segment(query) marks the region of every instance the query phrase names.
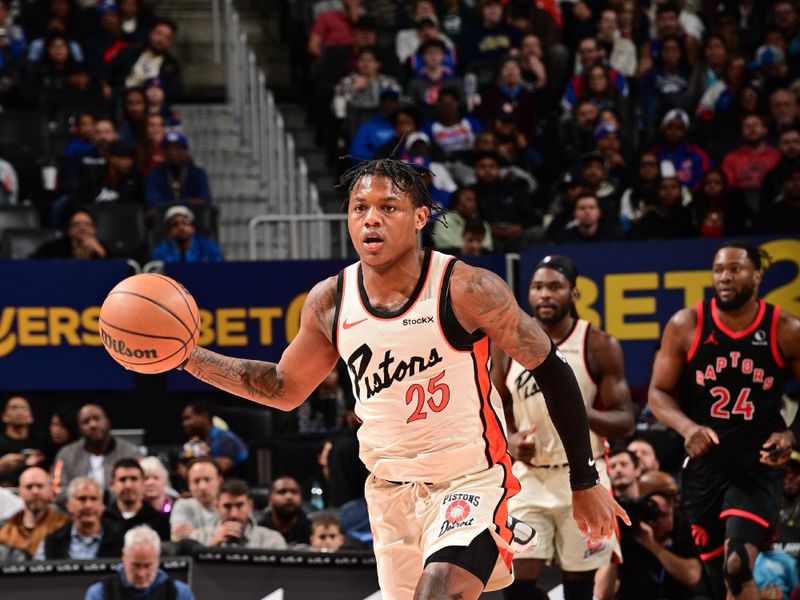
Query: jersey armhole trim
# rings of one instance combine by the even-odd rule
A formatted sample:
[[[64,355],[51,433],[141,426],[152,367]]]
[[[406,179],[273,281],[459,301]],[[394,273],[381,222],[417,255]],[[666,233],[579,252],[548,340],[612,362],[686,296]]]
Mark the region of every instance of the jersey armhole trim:
[[[440,283],[438,298],[438,319],[440,331],[447,344],[454,350],[460,352],[471,352],[475,343],[484,338],[485,334],[479,330],[473,333],[467,332],[458,321],[452,307],[449,284],[453,269],[459,260],[451,257],[445,267]]]
[[[339,273],[337,278],[336,297],[336,303],[334,311],[332,327],[332,342],[334,347],[338,350],[338,324],[340,315],[340,311],[343,300],[344,283],[345,275],[345,269],[342,269]]]
[[[773,312],[770,327],[770,344],[773,357],[777,365],[781,368],[786,368],[786,362],[781,353],[777,338],[778,334],[778,324],[780,313],[780,307],[774,304],[773,308]]]
[[[699,346],[704,324],[704,301],[697,301],[696,306],[697,316],[697,320],[693,342],[691,347],[687,355],[687,361],[691,361],[693,358]]]

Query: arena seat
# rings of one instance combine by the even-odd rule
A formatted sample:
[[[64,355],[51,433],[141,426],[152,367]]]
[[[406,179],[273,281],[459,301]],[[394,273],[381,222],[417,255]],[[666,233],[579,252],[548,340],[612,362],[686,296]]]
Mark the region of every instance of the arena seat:
[[[0,233],[7,229],[38,228],[40,224],[37,212],[33,206],[23,205],[4,205],[0,207]]]
[[[135,257],[140,255],[145,244],[146,234],[144,210],[140,204],[110,202],[93,205],[90,210],[95,221],[98,237],[102,241],[112,254],[123,257]]]
[[[15,159],[38,159],[45,155],[47,123],[45,116],[41,113],[32,111],[8,111],[0,113],[0,156],[13,163]]]
[[[13,259],[22,259],[29,258],[38,247],[45,243],[57,237],[57,232],[51,229],[31,228],[12,228],[4,229],[0,235],[0,258]]]

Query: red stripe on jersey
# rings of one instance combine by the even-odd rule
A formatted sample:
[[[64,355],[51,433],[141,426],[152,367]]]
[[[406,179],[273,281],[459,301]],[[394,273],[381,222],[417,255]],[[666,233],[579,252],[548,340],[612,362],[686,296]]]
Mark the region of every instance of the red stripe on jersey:
[[[499,464],[502,466],[504,475],[502,485],[504,493],[495,509],[493,517],[493,521],[495,525],[497,534],[508,543],[511,543],[513,536],[513,531],[508,528],[508,500],[519,492],[521,488],[519,481],[512,473],[512,462],[507,452]]]
[[[719,329],[728,336],[733,339],[740,339],[752,333],[759,325],[762,320],[766,310],[766,303],[762,300],[758,301],[759,306],[757,314],[753,322],[744,329],[738,331],[734,331],[725,326],[719,318],[718,311],[715,298],[711,300],[711,313],[714,322]]]
[[[777,305],[773,307],[772,320],[770,326],[770,344],[773,357],[776,363],[781,368],[786,368],[786,363],[781,353],[778,343],[777,332],[780,310],[780,309]]]
[[[481,405],[482,420],[484,424],[484,435],[487,445],[487,455],[490,460],[490,466],[499,463],[507,454],[507,440],[501,423],[490,402],[491,383],[489,371],[489,338],[485,337],[473,345],[473,353],[477,370],[476,376]]]
[[[724,552],[724,544],[706,553],[700,553],[699,556],[700,560],[706,561],[720,555]]]
[[[489,374],[489,364],[490,346],[488,336],[473,345],[473,355],[476,365],[476,380],[478,385],[481,405],[481,419],[484,424],[483,436],[487,444],[487,455],[491,462],[491,466],[498,464],[503,468],[503,478],[502,485],[504,492],[495,510],[493,519],[498,535],[509,544],[513,538],[513,532],[507,527],[508,513],[507,501],[520,491],[520,483],[512,472],[512,462],[507,450],[507,441],[504,430],[498,416],[490,402],[491,382]]]
[[[704,320],[704,305],[702,301],[698,301],[696,305],[697,317],[697,321],[695,329],[695,333],[692,345],[687,355],[687,361],[691,361],[693,358],[699,346],[702,335]]]
[[[764,519],[758,515],[746,510],[731,508],[733,509],[726,509],[720,513],[720,519],[722,519],[731,516],[741,517],[752,521],[760,525],[765,528],[769,529],[769,523]]]

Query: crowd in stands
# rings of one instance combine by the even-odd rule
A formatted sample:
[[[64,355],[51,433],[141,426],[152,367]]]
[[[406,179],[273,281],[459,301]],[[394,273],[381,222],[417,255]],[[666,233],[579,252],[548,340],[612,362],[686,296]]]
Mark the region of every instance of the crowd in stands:
[[[145,0],[0,0],[0,131],[0,205],[30,206],[36,225],[52,235],[39,237],[44,242],[30,254],[38,258],[132,258],[143,264],[152,258],[164,262],[222,261],[217,242],[194,231],[216,238],[214,211],[207,173],[192,160],[189,141],[181,128],[180,116],[172,107],[182,96],[181,66],[172,52],[179,25],[168,19],[158,17]],[[0,231],[14,226],[0,220]],[[175,205],[184,207],[180,213],[167,210]],[[203,219],[194,220],[196,210],[202,211]],[[13,231],[6,243],[13,245]],[[8,247],[3,255],[13,257]]]
[[[327,146],[331,161],[345,154],[340,170],[361,160],[393,156],[430,170],[429,192],[441,207],[456,210],[465,190],[474,190],[478,206],[468,219],[482,221],[486,232],[480,243],[461,242],[468,225],[463,215],[450,219],[448,234],[433,222],[428,242],[447,251],[503,252],[534,243],[687,238],[800,231],[800,10],[793,0],[756,2],[585,0],[534,3],[527,0],[414,0],[394,6],[379,0],[333,0],[312,3],[308,29],[308,108],[318,142]],[[481,224],[471,224],[466,239],[480,236]]]
[[[189,554],[196,547],[238,547],[260,549],[370,550],[371,542],[362,487],[366,474],[357,457],[352,410],[345,410],[323,387],[313,401],[316,408],[337,415],[334,426],[327,429],[317,458],[318,468],[302,481],[298,472],[276,476],[262,489],[248,483],[255,460],[245,442],[202,401],[190,401],[183,409],[181,419],[187,442],[176,445],[164,456],[146,456],[146,449],[112,433],[111,422],[103,407],[89,402],[75,412],[53,413],[46,431],[35,426],[30,403],[24,396],[12,396],[3,401],[0,446],[0,561],[105,558],[119,558],[127,532],[145,525],[161,540],[160,553]]]

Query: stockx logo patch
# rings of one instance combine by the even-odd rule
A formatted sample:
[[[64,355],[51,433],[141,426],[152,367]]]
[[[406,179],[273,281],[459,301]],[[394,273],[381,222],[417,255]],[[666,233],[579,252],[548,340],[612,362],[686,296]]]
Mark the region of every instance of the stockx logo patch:
[[[404,326],[409,326],[427,324],[433,324],[434,320],[433,316],[423,316],[415,318],[407,318],[403,319],[402,324]]]

